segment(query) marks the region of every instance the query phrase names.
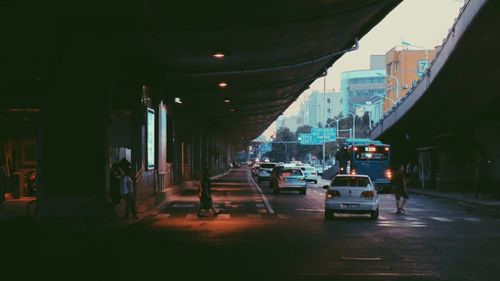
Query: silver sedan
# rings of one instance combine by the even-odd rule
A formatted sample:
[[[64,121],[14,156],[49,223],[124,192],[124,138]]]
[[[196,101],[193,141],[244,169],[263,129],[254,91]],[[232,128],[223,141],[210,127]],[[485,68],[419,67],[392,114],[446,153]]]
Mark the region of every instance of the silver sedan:
[[[329,185],[322,188],[327,189],[325,201],[325,219],[329,219],[334,217],[334,213],[368,214],[369,214],[372,219],[377,219],[379,215],[379,200],[378,195],[369,176],[365,175],[352,175],[342,174],[334,177]]]

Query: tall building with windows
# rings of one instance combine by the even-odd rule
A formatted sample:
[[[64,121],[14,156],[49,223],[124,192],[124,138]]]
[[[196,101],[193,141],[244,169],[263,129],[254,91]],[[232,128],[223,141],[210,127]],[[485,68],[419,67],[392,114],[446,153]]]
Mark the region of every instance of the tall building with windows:
[[[387,99],[384,102],[383,112],[386,112],[392,108],[394,102],[408,93],[414,83],[415,83],[425,74],[426,70],[436,53],[439,46],[432,50],[413,50],[408,48],[413,46],[407,43],[405,47],[398,46],[393,48],[386,53],[385,56],[386,84]]]
[[[324,126],[326,120],[331,119],[335,117],[340,113],[341,109],[341,96],[339,92],[325,92],[313,91],[309,97],[307,102],[306,113],[308,117],[307,121],[307,125],[314,127]]]
[[[341,90],[343,102],[342,112],[344,116],[348,116],[348,112],[355,113],[361,116],[365,111],[369,112],[372,121],[376,122],[381,119],[386,87],[385,82],[385,69],[374,69],[372,70],[355,70],[341,73]]]

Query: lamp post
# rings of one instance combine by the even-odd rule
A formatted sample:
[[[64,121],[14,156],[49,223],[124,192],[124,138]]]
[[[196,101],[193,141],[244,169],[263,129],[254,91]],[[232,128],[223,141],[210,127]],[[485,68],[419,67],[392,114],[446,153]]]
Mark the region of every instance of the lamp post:
[[[397,77],[393,76],[380,73],[376,73],[376,75],[381,76],[388,77],[396,80],[396,96],[397,94],[396,100],[399,100],[400,89],[399,86],[399,79]]]
[[[356,114],[355,114],[351,112],[346,112],[351,115],[352,115],[353,119],[353,138],[356,138],[355,134],[356,132],[355,133],[356,128],[355,124],[356,124],[355,120]]]
[[[390,101],[393,103],[393,107],[396,103],[395,100],[392,99],[385,96],[379,95],[373,95],[377,97],[379,97]]]

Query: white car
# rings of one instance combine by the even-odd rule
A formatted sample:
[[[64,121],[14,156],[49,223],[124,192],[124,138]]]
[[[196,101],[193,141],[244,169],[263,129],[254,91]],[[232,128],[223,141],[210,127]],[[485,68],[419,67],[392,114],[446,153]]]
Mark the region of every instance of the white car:
[[[315,185],[318,181],[318,174],[315,168],[311,166],[303,166],[299,168],[303,171],[305,178],[306,182],[308,182],[310,181],[315,183]]]
[[[257,177],[258,183],[261,183],[263,181],[269,181],[271,174],[271,173],[273,169],[276,165],[276,163],[267,162],[265,163],[261,163],[259,168],[258,179]]]
[[[377,219],[379,215],[379,200],[378,195],[370,178],[366,175],[357,175],[339,174],[334,177],[329,185],[322,187],[327,190],[325,201],[325,219],[329,219],[334,218],[334,213],[368,214],[370,215],[371,219]]]

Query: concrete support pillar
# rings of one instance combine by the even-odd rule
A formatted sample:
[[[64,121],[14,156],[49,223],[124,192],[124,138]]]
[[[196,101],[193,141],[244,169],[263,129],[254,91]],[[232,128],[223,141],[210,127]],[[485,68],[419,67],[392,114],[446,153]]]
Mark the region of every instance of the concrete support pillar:
[[[93,75],[82,76],[82,73],[74,72],[67,75],[62,75],[53,93],[47,94],[43,99],[40,112],[39,153],[39,209],[41,217],[93,216],[103,210],[106,202],[106,185],[109,174],[108,152],[109,95],[109,81]]]
[[[110,92],[112,91],[114,72],[109,38],[96,32],[84,32],[77,34],[63,34],[60,53],[60,64],[56,66],[52,87],[41,100],[38,153],[38,198],[39,213],[42,218],[66,218],[76,216],[83,218],[101,218],[107,202],[106,190],[109,174],[109,139],[108,135],[110,106]]]

